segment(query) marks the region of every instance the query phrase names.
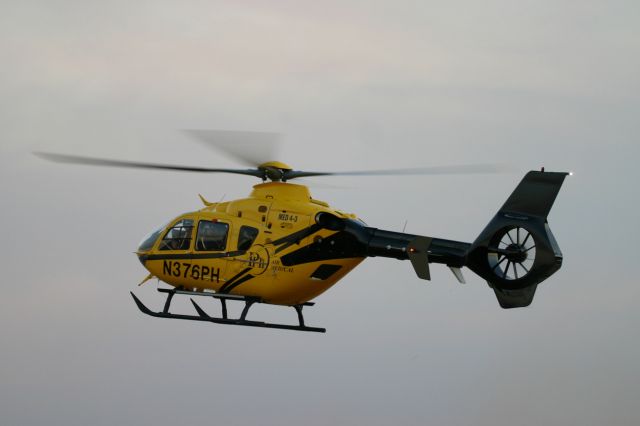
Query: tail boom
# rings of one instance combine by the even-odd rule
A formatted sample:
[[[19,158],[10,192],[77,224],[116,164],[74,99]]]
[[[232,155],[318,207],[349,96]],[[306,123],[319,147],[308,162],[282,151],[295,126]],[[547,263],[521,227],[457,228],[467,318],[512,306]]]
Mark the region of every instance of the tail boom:
[[[410,260],[419,278],[430,280],[429,263],[445,264],[451,268],[459,281],[464,282],[459,269],[465,266],[487,281],[488,285],[493,289],[500,305],[504,308],[527,307],[533,300],[537,285],[555,273],[562,265],[563,256],[547,222],[547,217],[568,173],[532,171],[527,173],[508,199],[473,243],[469,243],[384,230],[365,226],[362,222],[337,217],[328,213],[319,213],[316,217],[316,223],[323,228],[337,231],[334,235],[318,243],[321,247],[308,249],[312,255],[305,255],[306,261],[344,257],[385,257],[403,260]],[[295,264],[296,260],[293,255],[287,255],[282,258],[283,265]]]

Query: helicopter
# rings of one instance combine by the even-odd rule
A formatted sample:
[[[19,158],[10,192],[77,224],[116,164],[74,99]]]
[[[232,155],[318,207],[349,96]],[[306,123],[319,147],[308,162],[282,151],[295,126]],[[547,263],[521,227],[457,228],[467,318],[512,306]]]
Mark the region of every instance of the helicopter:
[[[307,326],[304,320],[303,307],[314,306],[312,300],[329,289],[367,258],[382,257],[409,261],[419,279],[430,280],[430,264],[442,264],[449,268],[460,283],[466,283],[461,268],[466,267],[485,280],[494,293],[500,306],[505,309],[525,307],[531,304],[538,285],[561,268],[563,256],[546,219],[569,172],[529,171],[474,242],[463,242],[370,227],[355,214],[346,213],[312,197],[308,186],[290,182],[305,177],[340,175],[368,175],[490,173],[498,171],[494,165],[470,165],[408,169],[337,172],[321,172],[298,170],[280,161],[260,161],[255,158],[267,155],[259,150],[272,143],[272,134],[228,131],[191,131],[193,136],[253,166],[245,169],[207,168],[137,162],[48,153],[34,153],[42,158],[56,162],[101,166],[247,175],[260,179],[247,197],[229,201],[211,202],[199,195],[203,205],[201,209],[180,215],[143,238],[135,253],[148,273],[140,285],[154,278],[169,285],[156,290],[167,295],[162,310],[156,311],[149,308],[131,291],[131,295],[140,312],[155,317],[199,321],[221,324],[315,332],[325,332],[326,328]],[[259,303],[295,308],[298,324],[271,323],[247,318],[251,307]],[[171,304],[175,297],[188,297],[196,314],[171,313]],[[212,316],[195,301],[195,297],[218,299],[222,314]],[[245,303],[238,318],[232,318],[227,306],[229,302]],[[254,148],[247,150],[242,142],[248,140]]]

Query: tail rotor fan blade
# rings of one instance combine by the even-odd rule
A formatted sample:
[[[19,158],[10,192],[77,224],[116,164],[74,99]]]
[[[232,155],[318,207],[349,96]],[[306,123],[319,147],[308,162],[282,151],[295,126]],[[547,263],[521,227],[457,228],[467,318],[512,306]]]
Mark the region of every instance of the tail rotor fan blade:
[[[536,257],[536,245],[533,237],[530,231],[522,227],[517,226],[507,229],[496,241],[498,244],[488,248],[488,259],[489,265],[496,275],[505,280],[517,280],[526,277],[533,267]],[[504,261],[507,260],[506,267]]]

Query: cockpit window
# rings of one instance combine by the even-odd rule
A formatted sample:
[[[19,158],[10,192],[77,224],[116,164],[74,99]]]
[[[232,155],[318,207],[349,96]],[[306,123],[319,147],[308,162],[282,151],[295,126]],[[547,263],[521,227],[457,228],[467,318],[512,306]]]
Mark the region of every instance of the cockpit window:
[[[145,236],[139,244],[138,251],[143,252],[151,250],[158,238],[168,224],[164,224],[164,225],[158,228],[154,231]]]
[[[226,223],[201,220],[199,223],[196,244],[196,251],[221,251],[225,250],[229,227]]]
[[[175,224],[166,234],[159,246],[159,250],[188,250],[190,246],[193,228],[193,219],[182,219]]]
[[[253,243],[259,232],[258,229],[248,226],[242,226],[239,233],[238,240],[238,250],[246,251],[246,250],[250,249]]]

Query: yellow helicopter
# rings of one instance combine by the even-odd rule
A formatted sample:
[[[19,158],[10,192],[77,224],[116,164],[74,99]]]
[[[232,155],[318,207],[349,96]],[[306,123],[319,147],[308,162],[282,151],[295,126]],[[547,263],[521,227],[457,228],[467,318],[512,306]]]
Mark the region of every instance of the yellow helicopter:
[[[167,295],[162,311],[152,311],[131,291],[132,298],[143,313],[157,317],[203,321],[224,324],[318,332],[325,332],[324,328],[306,326],[302,312],[303,307],[313,305],[312,300],[334,285],[367,257],[384,257],[410,261],[418,277],[430,280],[429,263],[439,263],[449,267],[459,282],[464,283],[461,267],[467,267],[487,281],[503,308],[526,307],[532,302],[537,286],[561,267],[562,254],[547,222],[547,217],[568,172],[529,171],[502,207],[473,243],[469,243],[378,229],[369,226],[356,216],[333,208],[326,202],[314,199],[306,186],[289,182],[294,179],[313,176],[472,173],[495,172],[496,166],[478,165],[411,169],[340,172],[299,171],[282,162],[274,161],[260,163],[249,169],[230,169],[189,167],[102,159],[60,154],[36,153],[41,157],[57,162],[107,166],[250,175],[261,179],[247,198],[223,202],[210,202],[201,197],[203,209],[178,216],[143,239],[135,253],[149,274],[141,284],[155,277],[172,287],[157,289]],[[250,309],[256,302],[291,307],[297,311],[298,324],[282,324],[246,319]],[[232,146],[248,136],[247,132],[198,131],[193,135],[237,156]],[[169,312],[174,296],[189,296],[196,313],[189,315]],[[208,313],[194,300],[195,296],[216,298],[221,302],[221,316],[215,316]],[[227,308],[228,301],[240,301],[245,304],[239,318],[230,318]],[[232,144],[215,144],[224,140]]]

